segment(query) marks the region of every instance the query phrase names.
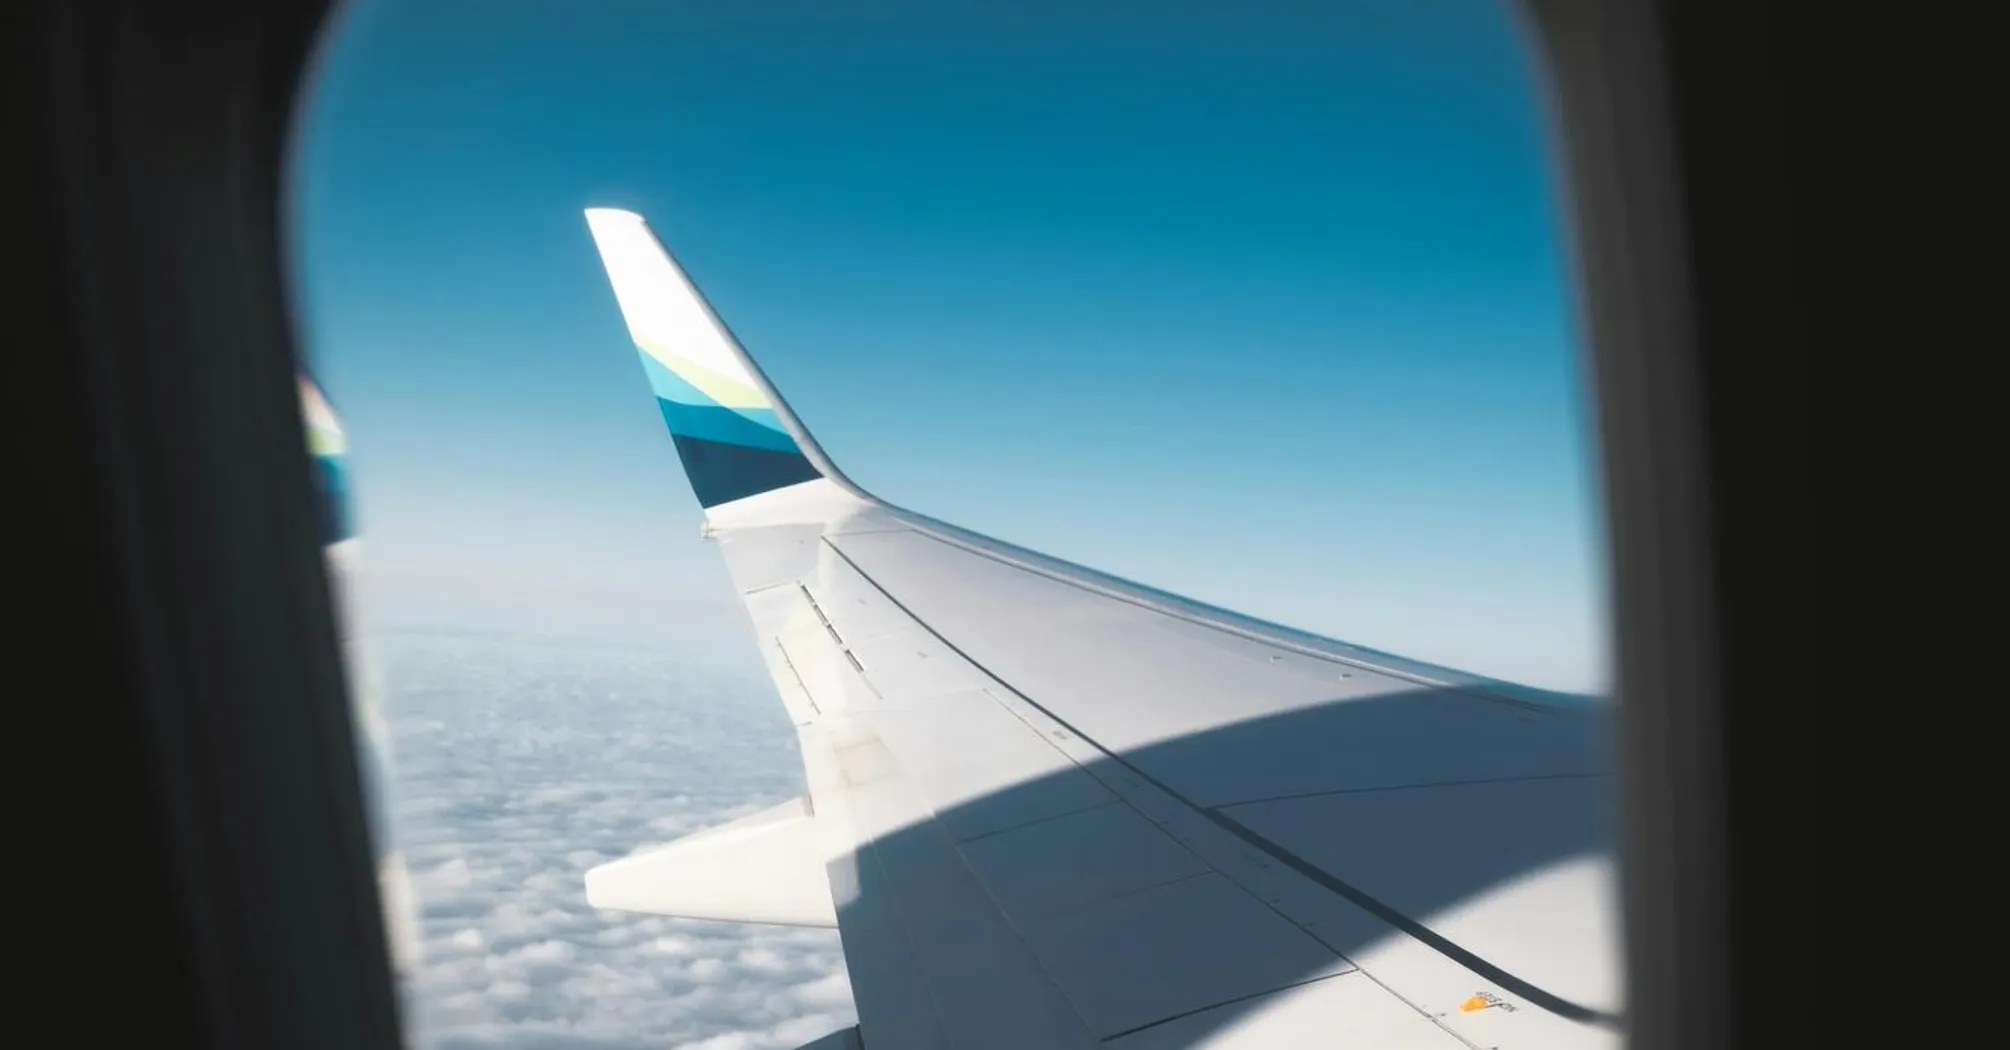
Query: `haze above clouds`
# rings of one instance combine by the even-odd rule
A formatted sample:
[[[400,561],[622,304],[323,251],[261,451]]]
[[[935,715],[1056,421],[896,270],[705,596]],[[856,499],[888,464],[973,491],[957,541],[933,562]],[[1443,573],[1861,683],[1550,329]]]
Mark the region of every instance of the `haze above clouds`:
[[[481,1048],[787,1050],[856,1021],[838,935],[832,930],[745,926],[597,912],[585,903],[581,875],[599,863],[765,807],[802,792],[800,760],[770,683],[681,656],[644,648],[496,633],[396,631],[374,638],[396,744],[396,834],[409,860],[420,902],[425,961],[405,991],[413,1046],[446,1050]]]

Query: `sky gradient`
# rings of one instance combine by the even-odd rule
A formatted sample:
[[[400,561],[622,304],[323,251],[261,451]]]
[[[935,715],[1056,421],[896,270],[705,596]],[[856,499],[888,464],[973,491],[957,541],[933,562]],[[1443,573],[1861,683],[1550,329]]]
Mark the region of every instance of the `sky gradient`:
[[[1602,689],[1607,665],[1598,498],[1548,124],[1532,54],[1506,6],[1480,0],[1283,5],[1254,20],[1231,4],[583,3],[560,5],[364,1],[350,6],[326,45],[295,137],[292,251],[307,348],[349,435],[377,617],[396,622],[519,628],[662,644],[734,666],[756,667],[753,646],[654,405],[580,213],[591,205],[642,211],[835,460],[859,483],[892,502],[1019,544],[1229,608],[1397,653],[1555,689]]]

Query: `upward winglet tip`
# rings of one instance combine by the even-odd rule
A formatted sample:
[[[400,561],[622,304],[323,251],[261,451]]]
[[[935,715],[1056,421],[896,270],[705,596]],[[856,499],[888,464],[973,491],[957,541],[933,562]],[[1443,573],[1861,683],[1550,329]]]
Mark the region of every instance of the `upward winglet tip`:
[[[622,208],[585,208],[586,219],[659,407],[699,503],[707,508],[827,475],[803,446],[810,442],[754,364],[640,215]]]
[[[604,221],[622,221],[640,224],[646,220],[639,213],[623,208],[600,206],[584,208],[584,213],[589,222]]]

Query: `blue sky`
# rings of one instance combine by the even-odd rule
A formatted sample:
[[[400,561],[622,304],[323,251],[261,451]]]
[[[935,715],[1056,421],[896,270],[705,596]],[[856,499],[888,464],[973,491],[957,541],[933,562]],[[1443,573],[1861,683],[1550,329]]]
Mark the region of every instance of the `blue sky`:
[[[1602,537],[1562,225],[1534,62],[1507,6],[1474,0],[1276,6],[1255,18],[1231,4],[531,3],[352,3],[326,48],[296,131],[292,249],[309,352],[351,435],[359,510],[384,621],[519,628],[658,642],[753,667],[753,651],[634,356],[580,212],[597,204],[644,212],[846,473],[894,503],[1146,583],[1339,638],[1542,686],[1599,689],[1606,678]]]

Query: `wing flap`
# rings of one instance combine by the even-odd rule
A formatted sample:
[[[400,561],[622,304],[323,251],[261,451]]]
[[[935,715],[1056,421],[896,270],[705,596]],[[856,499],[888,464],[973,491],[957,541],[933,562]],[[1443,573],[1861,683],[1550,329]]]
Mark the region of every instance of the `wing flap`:
[[[1579,1004],[1610,1010],[1619,999],[1610,963],[1620,952],[1618,931],[1607,919],[1616,913],[1609,867],[1599,850],[1609,789],[1595,777],[1562,777],[1439,785],[1279,799],[1228,807],[1223,812],[1246,828],[1401,913],[1421,919],[1429,929],[1478,956],[1504,966],[1528,982]],[[1472,901],[1471,885],[1502,886],[1497,900]]]
[[[732,822],[692,834],[675,842],[595,867],[584,875],[587,902],[596,908],[689,918],[765,924],[832,927],[837,924],[824,871],[824,855],[806,798],[797,798]]]

